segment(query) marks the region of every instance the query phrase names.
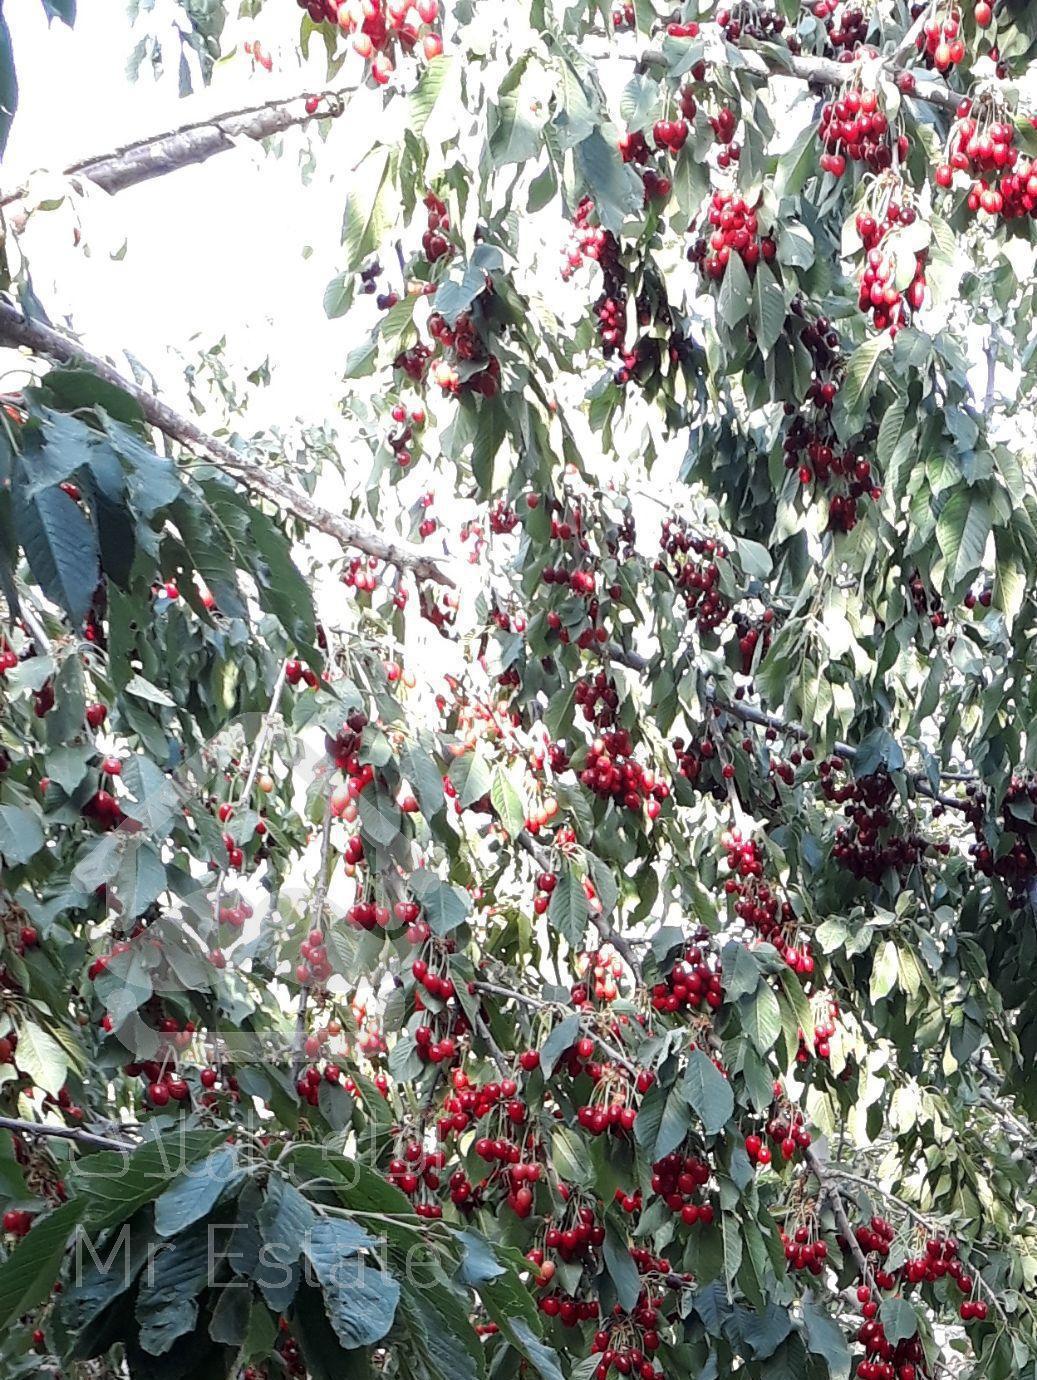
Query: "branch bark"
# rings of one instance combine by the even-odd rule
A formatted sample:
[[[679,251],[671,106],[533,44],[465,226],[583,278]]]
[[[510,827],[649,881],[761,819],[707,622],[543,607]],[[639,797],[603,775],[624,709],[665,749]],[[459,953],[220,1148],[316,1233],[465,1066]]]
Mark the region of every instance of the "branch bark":
[[[411,570],[416,577],[452,587],[455,583],[441,570],[441,560],[408,543],[389,541],[348,518],[332,513],[284,480],[216,438],[209,435],[148,392],[125,378],[108,362],[86,351],[80,344],[48,326],[28,318],[14,305],[0,301],[0,345],[23,347],[64,364],[84,366],[133,397],[150,424],[189,450],[202,454],[210,463],[254,494],[266,499],[280,510],[299,519],[304,525],[398,568]]]
[[[64,168],[61,175],[74,181],[89,181],[110,194],[191,165],[200,164],[215,155],[232,150],[242,138],[259,141],[315,119],[340,117],[354,88],[339,88],[316,93],[309,93],[225,113],[130,143],[107,153],[78,160]],[[30,188],[24,184],[6,191],[0,198],[0,206],[7,207],[26,198]],[[309,103],[316,100],[316,109],[306,109]]]
[[[96,1134],[83,1129],[48,1123],[40,1123],[0,1115],[0,1128],[31,1137],[38,1137],[64,1139],[87,1148],[107,1150],[115,1149],[132,1150],[138,1148],[134,1142],[113,1136]]]

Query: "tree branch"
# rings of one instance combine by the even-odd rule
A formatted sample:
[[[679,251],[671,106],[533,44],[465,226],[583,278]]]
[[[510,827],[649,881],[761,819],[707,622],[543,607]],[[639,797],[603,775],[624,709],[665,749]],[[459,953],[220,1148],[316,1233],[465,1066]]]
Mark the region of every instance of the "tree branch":
[[[233,149],[242,138],[259,141],[315,119],[341,117],[354,88],[342,88],[309,93],[217,115],[208,120],[195,121],[168,132],[138,140],[107,153],[78,160],[64,168],[61,174],[68,179],[89,181],[110,194],[191,165],[200,164],[215,155]],[[27,198],[30,188],[23,184],[0,195],[0,206],[8,206]],[[310,111],[306,105],[315,100],[316,108]]]
[[[104,360],[86,351],[81,345],[49,327],[31,319],[10,303],[0,301],[0,345],[23,347],[64,364],[84,366],[134,398],[149,423],[186,448],[203,454],[216,468],[314,530],[319,531],[391,565],[413,571],[416,577],[452,587],[455,583],[440,569],[439,559],[406,542],[392,542],[348,519],[325,509],[284,480],[212,436],[122,375]]]
[[[778,57],[769,51],[767,55],[747,48],[739,48],[740,65],[755,76],[765,79],[784,76],[797,79],[815,87],[841,87],[854,73],[855,65],[821,57],[797,55],[782,53]],[[913,98],[949,111],[956,111],[962,97],[944,85],[926,84],[910,94]],[[670,61],[661,50],[648,50],[639,56],[639,65],[669,69]],[[899,59],[908,53],[904,52],[887,59],[883,66],[891,77],[904,67]]]
[[[0,1128],[31,1137],[55,1138],[68,1140],[84,1147],[107,1150],[116,1149],[133,1150],[137,1148],[134,1142],[117,1137],[97,1134],[83,1129],[48,1123],[40,1123],[0,1115]]]

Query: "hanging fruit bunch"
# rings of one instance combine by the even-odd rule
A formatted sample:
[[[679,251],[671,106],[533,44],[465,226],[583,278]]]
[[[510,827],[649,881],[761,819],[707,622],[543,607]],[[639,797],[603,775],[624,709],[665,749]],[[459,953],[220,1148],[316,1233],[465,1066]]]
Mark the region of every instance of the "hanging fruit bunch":
[[[949,0],[931,0],[921,31],[916,36],[915,44],[924,65],[945,75],[953,68],[963,62],[966,55],[966,46],[962,33],[962,19],[958,7]]]
[[[967,210],[973,214],[982,213],[1007,220],[1037,214],[1037,170],[1031,161],[1020,157],[1015,116],[996,91],[985,91],[973,100],[966,98],[958,106],[958,117],[949,134],[943,161],[937,167],[935,177],[938,186],[945,189],[953,187],[955,172],[969,173],[972,178],[966,200]]]
[[[400,57],[408,57],[420,52],[429,62],[443,54],[443,42],[438,26],[440,18],[439,0],[297,0],[314,23],[336,26],[346,35],[352,36],[353,49],[368,63],[367,70],[373,81],[381,86],[388,83]]]
[[[879,92],[864,86],[860,72],[856,71],[835,100],[826,102],[822,107],[817,134],[825,149],[819,160],[820,168],[837,178],[842,177],[849,163],[859,163],[874,172],[884,172],[906,157],[910,145],[907,136],[883,108]]]
[[[871,318],[877,331],[889,330],[894,336],[924,304],[926,287],[925,268],[932,229],[919,215],[912,201],[912,191],[896,172],[875,180],[869,189],[864,206],[856,215],[856,230],[865,251],[865,260],[859,284],[859,309]]]

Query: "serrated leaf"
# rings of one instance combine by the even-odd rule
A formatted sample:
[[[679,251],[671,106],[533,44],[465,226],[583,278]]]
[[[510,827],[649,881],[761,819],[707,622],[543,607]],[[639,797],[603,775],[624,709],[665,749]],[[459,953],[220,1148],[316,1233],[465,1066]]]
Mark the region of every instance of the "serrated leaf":
[[[740,255],[736,253],[732,253],[727,263],[722,280],[717,301],[717,311],[719,317],[729,329],[737,325],[749,315],[753,298],[752,285]]]
[[[839,1325],[808,1297],[803,1300],[802,1306],[807,1346],[810,1351],[821,1356],[827,1363],[831,1380],[848,1380],[851,1363],[851,1353],[845,1337]]]
[[[412,133],[420,135],[432,114],[451,72],[452,58],[447,55],[442,55],[426,63],[416,87],[412,91],[407,101],[406,126]]]
[[[0,806],[0,851],[7,866],[16,866],[27,862],[44,847],[45,841],[43,830],[35,813],[26,808],[10,805]]]
[[[773,990],[766,982],[762,982],[752,995],[741,999],[738,1004],[742,1027],[758,1052],[765,1053],[772,1048],[781,1030],[781,1018],[778,1000]]]
[[[237,1165],[237,1157],[234,1148],[226,1145],[186,1171],[156,1200],[154,1208],[155,1227],[160,1236],[167,1237],[176,1235],[191,1226],[210,1212],[223,1192],[231,1189],[241,1181],[242,1174]]]
[[[549,925],[560,933],[571,947],[576,948],[582,944],[589,915],[589,908],[582,882],[570,865],[566,864],[561,869],[546,915]]]
[[[731,1085],[704,1051],[696,1048],[690,1052],[682,1084],[683,1094],[688,1103],[698,1116],[707,1135],[717,1134],[726,1124],[734,1113],[734,1098]]]
[[[25,1020],[17,1023],[18,1039],[17,1059],[19,1067],[38,1088],[56,1098],[65,1083],[69,1066],[68,1055],[55,1038],[33,1021]]]
[[[891,341],[886,333],[864,341],[851,355],[839,393],[840,404],[846,413],[852,413],[865,402],[872,390],[877,364],[882,354],[890,348]]]
[[[953,492],[944,504],[937,520],[937,541],[946,561],[949,587],[954,588],[977,570],[982,562],[992,523],[989,503],[971,488],[963,487]]]
[[[757,266],[753,287],[753,305],[752,320],[758,344],[764,356],[768,355],[784,332],[786,313],[786,305],[784,292],[766,263],[761,260]]]
[[[448,775],[457,792],[457,797],[462,807],[467,807],[480,800],[488,794],[493,780],[492,772],[486,757],[479,747],[464,752],[451,763]]]

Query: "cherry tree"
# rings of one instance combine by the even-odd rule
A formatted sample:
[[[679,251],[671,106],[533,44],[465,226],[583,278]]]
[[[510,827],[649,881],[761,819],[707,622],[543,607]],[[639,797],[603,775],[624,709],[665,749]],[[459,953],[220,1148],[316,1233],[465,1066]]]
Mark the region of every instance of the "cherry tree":
[[[248,426],[230,371],[195,419],[52,324],[16,248],[42,204],[30,180],[0,197],[9,232],[0,342],[32,357],[33,384],[2,397],[0,856],[0,1203],[3,1375],[471,1380],[498,1376],[880,1380],[1037,1377],[1037,996],[1037,747],[1030,732],[1037,665],[1037,485],[1029,452],[1037,121],[1031,74],[1037,14],[1013,0],[699,4],[312,0],[300,9],[299,50],[327,53],[326,86],[193,122],[62,169],[72,201],[90,184],[110,193],[299,130],[317,167],[347,126],[355,169],[342,214],[341,268],[323,298],[341,333],[341,404],[308,419],[294,469],[278,437]],[[184,4],[180,40],[207,80],[223,52],[264,71],[274,60],[263,23],[288,0]],[[16,55],[0,19],[2,135],[17,116]],[[349,497],[329,505],[318,482],[329,471]],[[48,15],[73,24],[74,4],[43,0]]]

